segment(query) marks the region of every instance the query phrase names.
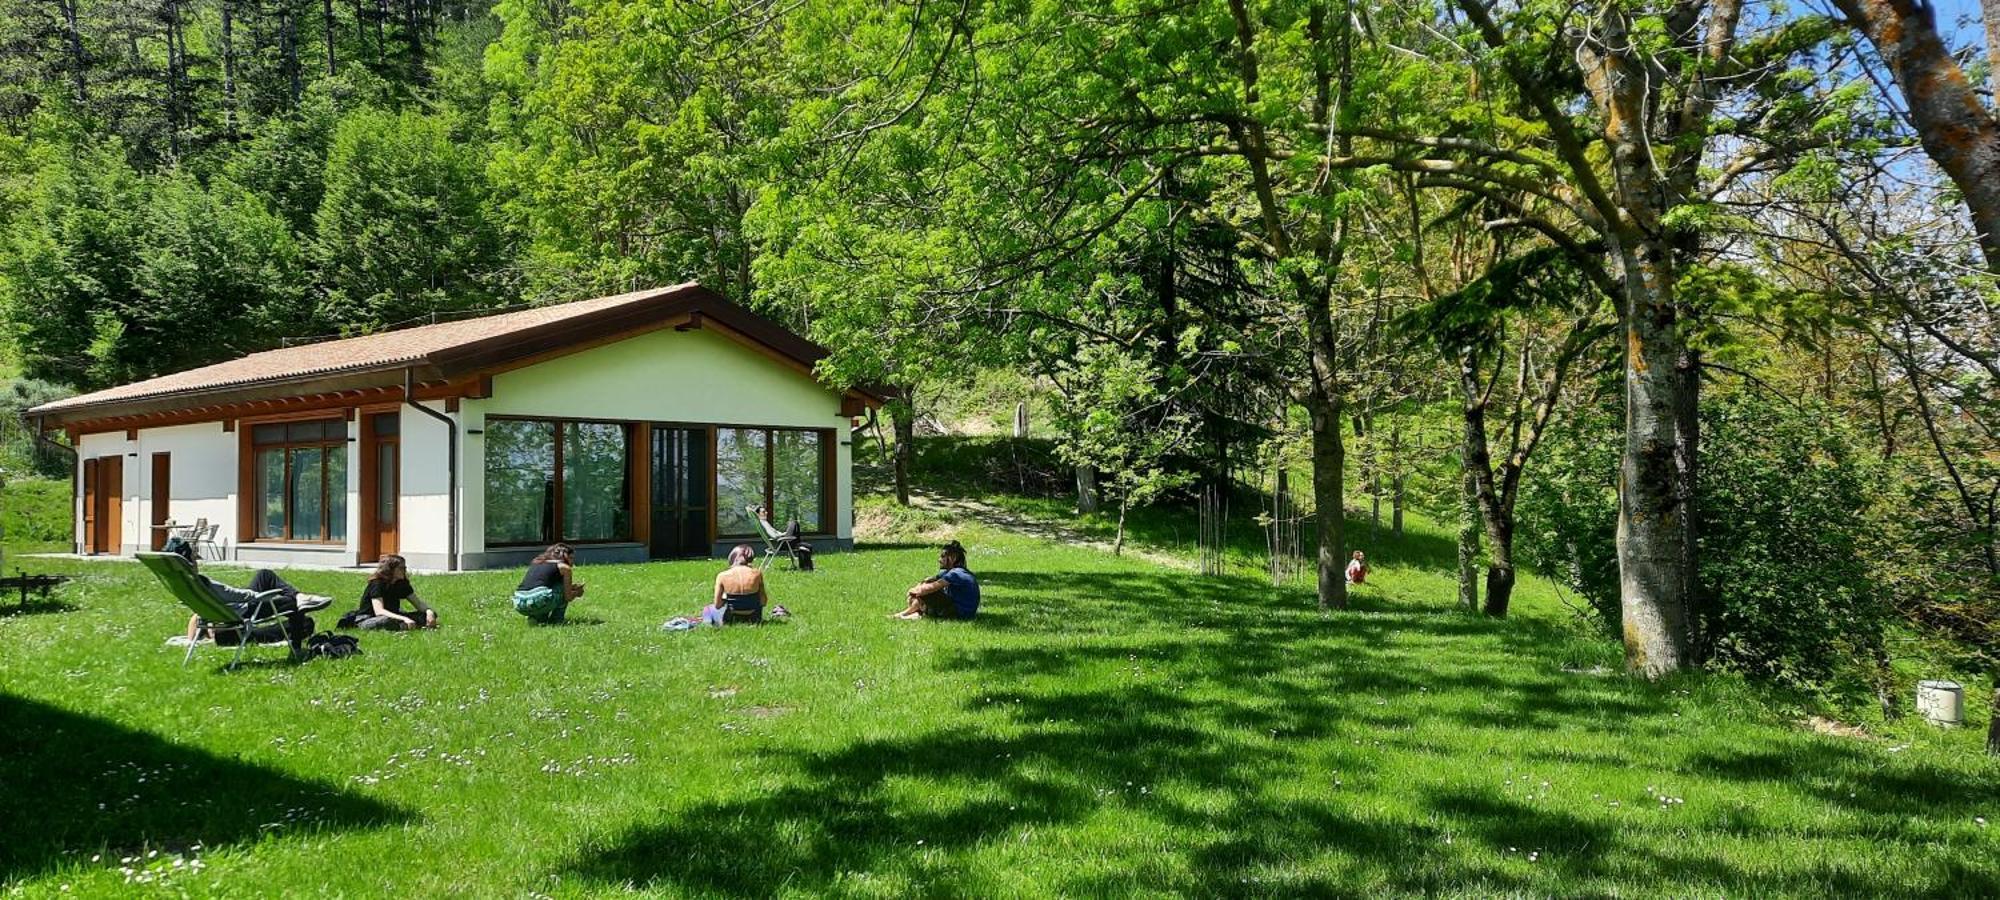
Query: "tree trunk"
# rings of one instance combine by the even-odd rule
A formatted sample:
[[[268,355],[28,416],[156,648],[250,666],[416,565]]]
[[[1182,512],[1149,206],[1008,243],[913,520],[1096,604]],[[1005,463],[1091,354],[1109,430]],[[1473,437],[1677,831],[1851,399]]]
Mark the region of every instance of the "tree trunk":
[[[894,488],[897,504],[905,506],[910,505],[909,474],[914,453],[914,411],[908,400],[892,400],[887,405],[890,415],[895,442],[892,463]]]
[[[1709,657],[1715,611],[1709,603],[1700,580],[1699,541],[1701,530],[1698,484],[1700,440],[1699,402],[1700,390],[1700,359],[1698,350],[1683,346],[1676,362],[1675,374],[1679,381],[1676,403],[1675,484],[1682,515],[1680,572],[1687,613],[1689,663],[1700,664]],[[1677,294],[1677,317],[1686,322],[1694,315]]]
[[[1480,547],[1481,514],[1476,493],[1476,482],[1468,466],[1462,473],[1462,520],[1458,535],[1458,576],[1459,602],[1470,612],[1479,611],[1478,558]]]
[[[1993,694],[1990,721],[1986,744],[1986,750],[1989,755],[2000,755],[2000,672],[1995,672],[1995,688]]]
[[[322,0],[324,42],[326,55],[327,75],[332,76],[337,75],[337,65],[335,41],[336,33],[334,10],[332,0]]]
[[[234,0],[222,0],[220,7],[224,84],[225,137],[233,142],[238,136],[239,115],[236,85],[236,64],[233,35],[233,18],[232,11]]]
[[[1114,556],[1122,555],[1122,548],[1125,538],[1125,530],[1127,514],[1130,503],[1129,494],[1122,494],[1120,498],[1119,512],[1113,549]]]
[[[87,103],[87,60],[83,46],[78,19],[78,0],[58,0],[57,5],[65,24],[65,37],[68,48],[69,62],[75,99],[80,107]]]
[[[1483,611],[1488,616],[1499,618],[1507,615],[1511,598],[1511,592],[1516,580],[1516,572],[1512,559],[1512,530],[1510,522],[1507,528],[1493,540],[1490,548],[1486,582],[1487,594]]]
[[[1096,467],[1088,465],[1077,465],[1075,469],[1075,479],[1077,495],[1077,508],[1079,513],[1093,514],[1099,511],[1099,493]]]
[[[1344,565],[1340,557],[1343,540],[1344,513],[1343,500],[1345,450],[1341,430],[1340,403],[1322,390],[1315,390],[1307,401],[1312,441],[1311,449],[1317,540],[1317,575],[1318,607],[1323,610],[1345,609],[1347,605]]]
[[[292,106],[295,109],[302,97],[303,90],[301,66],[299,58],[296,18],[289,3],[280,4],[279,28],[284,70],[288,76]]]
[[[1392,417],[1387,464],[1390,472],[1392,519],[1392,533],[1400,538],[1404,531],[1404,498],[1405,478],[1400,459],[1401,420],[1397,417]]]
[[[1835,0],[1835,4],[1872,43],[1904,95],[1908,112],[1926,152],[1958,188],[1972,218],[1989,271],[2000,273],[2000,118],[1981,105],[1975,91],[1938,33],[1934,6],[1924,0]],[[1982,0],[1989,35],[1994,29],[1996,0]]]
[[[2000,0],[1981,0],[1982,15],[1986,38],[1986,45],[1989,68],[1989,90],[1991,94],[1992,108],[2000,114]]]
[[[1625,364],[1626,404],[1625,443],[1620,466],[1617,541],[1620,569],[1622,628],[1628,669],[1650,679],[1680,670],[1691,662],[1688,647],[1688,551],[1691,505],[1684,503],[1680,456],[1689,439],[1681,433],[1683,379],[1677,368],[1685,349],[1671,292],[1676,274],[1669,247],[1660,240],[1640,240],[1633,246],[1615,248],[1621,262],[1623,327],[1627,348]]]

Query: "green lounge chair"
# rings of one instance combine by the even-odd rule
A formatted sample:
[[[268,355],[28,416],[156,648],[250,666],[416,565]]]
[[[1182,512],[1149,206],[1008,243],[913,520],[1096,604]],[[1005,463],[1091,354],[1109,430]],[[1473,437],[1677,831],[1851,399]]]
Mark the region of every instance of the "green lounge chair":
[[[199,582],[192,567],[177,554],[158,552],[139,552],[137,557],[168,589],[178,600],[202,619],[212,631],[217,629],[236,630],[241,634],[235,657],[227,668],[233,669],[240,664],[246,647],[252,642],[252,628],[275,621],[284,629],[286,613],[277,609],[273,601],[284,593],[278,589],[257,594],[251,608],[266,614],[249,620],[240,615],[230,606],[220,601]],[[183,662],[184,667],[191,660],[197,642],[191,642]]]

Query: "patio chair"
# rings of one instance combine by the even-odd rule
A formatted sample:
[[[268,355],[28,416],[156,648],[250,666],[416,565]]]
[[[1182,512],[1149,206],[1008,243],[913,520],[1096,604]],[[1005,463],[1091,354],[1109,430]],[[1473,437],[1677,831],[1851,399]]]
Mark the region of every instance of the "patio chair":
[[[236,630],[240,635],[235,656],[227,668],[239,666],[247,645],[253,642],[253,629],[276,621],[283,631],[287,613],[279,610],[275,601],[284,591],[274,589],[257,594],[251,606],[258,615],[248,618],[237,613],[234,608],[220,601],[199,582],[192,567],[176,553],[142,552],[136,556],[160,581],[175,598],[201,618],[211,630]],[[186,666],[193,656],[196,644],[191,642],[182,664]]]
[[[780,531],[766,518],[759,514],[759,507],[746,505],[745,509],[758,524],[765,543],[765,549],[759,569],[767,569],[773,558],[782,554],[790,561],[794,569],[798,569],[797,549],[800,542],[798,535],[790,530]]]
[[[206,523],[206,520],[199,520],[188,541],[194,546],[197,555],[204,559],[212,559],[219,561],[226,559],[226,554],[217,540],[221,525],[220,523]]]

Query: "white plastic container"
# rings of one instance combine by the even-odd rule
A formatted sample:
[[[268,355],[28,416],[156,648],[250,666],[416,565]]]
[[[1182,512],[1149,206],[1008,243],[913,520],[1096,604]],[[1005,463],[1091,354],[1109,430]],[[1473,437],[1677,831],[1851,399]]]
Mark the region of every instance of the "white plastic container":
[[[1961,725],[1963,717],[1963,687],[1959,683],[1941,680],[1927,680],[1919,682],[1916,698],[1916,708],[1924,718],[1934,724],[1949,726]]]

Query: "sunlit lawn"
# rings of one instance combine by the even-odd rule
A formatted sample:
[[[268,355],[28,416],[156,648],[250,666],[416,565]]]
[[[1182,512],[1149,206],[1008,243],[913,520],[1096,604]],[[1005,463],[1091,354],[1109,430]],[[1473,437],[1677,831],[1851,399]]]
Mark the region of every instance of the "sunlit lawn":
[[[418,577],[445,620],[437,633],[363,636],[363,657],[290,666],[276,647],[252,651],[257,664],[225,674],[226,650],[205,648],[188,668],[164,641],[186,618],[136,564],[12,561],[85,575],[60,595],[73,609],[0,616],[0,882],[13,894],[126,894],[136,887],[196,895],[562,896],[644,890],[662,894],[940,896],[1365,893],[1707,895],[2000,894],[2000,830],[1976,822],[2000,820],[2000,766],[1978,753],[1979,734],[1906,728],[1885,739],[1834,738],[1804,732],[1729,678],[1695,678],[1651,687],[1590,669],[1617,667],[1617,648],[1565,624],[1566,612],[1531,583],[1513,620],[1492,622],[1452,611],[1445,539],[1427,530],[1377,548],[1377,577],[1351,613],[1319,615],[1301,588],[1277,594],[1250,577],[1215,578],[978,528],[961,531],[986,590],[985,614],[973,625],[889,621],[904,587],[934,563],[934,549],[914,543],[822,557],[820,572],[774,574],[773,596],[798,614],[790,624],[669,634],[660,622],[698,607],[713,569],[707,562],[585,568],[590,593],[566,628],[530,627],[505,604],[513,573]],[[298,571],[296,583],[353,602],[360,574]]]

